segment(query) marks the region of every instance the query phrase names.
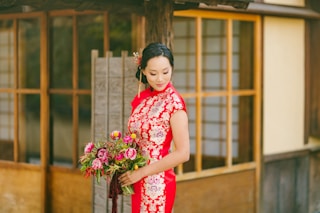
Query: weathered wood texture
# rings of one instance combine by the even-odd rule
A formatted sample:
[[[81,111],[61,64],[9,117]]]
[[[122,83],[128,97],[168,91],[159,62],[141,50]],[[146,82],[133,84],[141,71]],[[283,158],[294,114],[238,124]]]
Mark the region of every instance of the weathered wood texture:
[[[280,154],[269,159],[266,160],[264,165],[263,176],[262,205],[262,213],[281,213],[285,212],[296,213],[308,213],[308,188],[309,166],[309,162],[308,151],[303,152]]]
[[[177,185],[177,192],[174,212],[177,213],[245,213],[251,213],[255,212],[255,205],[254,201],[255,191],[255,170],[250,171],[245,171],[221,175],[200,179],[179,182]]]
[[[163,43],[171,49],[173,48],[173,28],[172,24],[173,16],[173,10],[174,10],[173,6],[174,4],[172,0],[154,0],[152,1],[145,1],[145,11],[149,11],[145,13],[146,19],[146,43],[157,42]]]
[[[93,132],[95,141],[97,141],[107,135],[114,130],[119,130],[125,133],[127,129],[127,120],[131,111],[131,101],[137,92],[138,84],[135,78],[136,66],[133,57],[127,57],[124,51],[122,57],[111,57],[111,53],[107,53],[107,57],[103,58],[95,58],[95,67],[93,73],[93,105]],[[100,213],[101,212],[111,212],[111,199],[108,199],[108,186],[105,181],[101,181],[100,185],[95,182],[93,188],[94,212]],[[118,200],[118,213],[127,212],[131,212],[130,203],[131,201],[129,196],[120,196]]]
[[[74,212],[81,213],[86,213],[91,212],[92,208],[92,199],[87,199],[92,197],[92,184],[90,183],[91,179],[86,179],[81,175],[75,175],[76,172],[72,171],[68,169],[63,170],[59,168],[55,170],[53,169],[50,170],[48,188],[49,207],[46,208],[52,213]],[[35,210],[31,212],[36,212]]]
[[[310,156],[310,177],[309,182],[310,180],[309,189],[309,213],[320,213],[320,150],[319,150],[312,152]]]
[[[309,45],[310,45],[309,51],[310,59],[307,58],[309,64],[310,70],[307,80],[307,84],[306,88],[308,92],[306,95],[309,99],[307,105],[308,110],[307,115],[311,117],[305,119],[308,123],[310,134],[306,135],[315,137],[320,138],[320,83],[319,85],[320,78],[320,74],[319,70],[320,64],[320,45],[319,41],[320,31],[320,20],[313,20],[309,22],[310,26],[309,25],[310,33],[310,41]]]
[[[9,212],[11,213],[22,212],[26,213],[41,212],[40,193],[41,189],[40,184],[41,178],[40,169],[36,168],[16,166],[17,164],[3,168],[3,166],[0,170],[0,211],[5,213]]]

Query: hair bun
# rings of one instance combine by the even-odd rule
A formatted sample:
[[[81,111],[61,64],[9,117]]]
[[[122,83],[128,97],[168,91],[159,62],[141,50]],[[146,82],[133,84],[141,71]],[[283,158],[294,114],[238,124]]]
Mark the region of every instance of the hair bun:
[[[143,84],[147,84],[148,83],[147,80],[146,76],[142,73],[141,67],[140,66],[137,68],[136,77],[140,82],[140,79]]]

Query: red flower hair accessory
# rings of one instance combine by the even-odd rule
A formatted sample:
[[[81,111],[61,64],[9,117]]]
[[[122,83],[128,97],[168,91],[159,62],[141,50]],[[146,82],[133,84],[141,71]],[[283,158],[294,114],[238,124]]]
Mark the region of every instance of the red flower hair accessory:
[[[142,80],[142,75],[141,66],[142,56],[140,55],[143,55],[138,52],[133,52],[134,60],[138,68],[139,73],[140,71],[139,77],[138,92],[138,96],[140,99],[140,95]],[[141,53],[141,48],[140,51]]]
[[[141,62],[142,58],[139,53],[140,52],[133,52],[134,60],[137,66],[140,67],[141,66]]]

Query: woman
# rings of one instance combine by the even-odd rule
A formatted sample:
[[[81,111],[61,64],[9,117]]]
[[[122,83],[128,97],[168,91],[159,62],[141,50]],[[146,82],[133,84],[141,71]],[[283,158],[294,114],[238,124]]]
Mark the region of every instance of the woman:
[[[149,87],[137,95],[132,102],[132,113],[128,122],[128,129],[130,133],[136,133],[138,137],[137,142],[141,149],[149,154],[149,161],[148,165],[137,170],[127,172],[118,178],[122,186],[133,184],[135,193],[132,196],[132,213],[171,213],[175,199],[176,183],[173,168],[180,164],[189,160],[190,147],[189,142],[188,119],[184,101],[172,85],[171,80],[174,63],[172,52],[164,45],[159,43],[151,43],[142,52],[141,64],[138,68],[136,76],[140,81]],[[173,152],[170,149],[172,140],[174,144]]]

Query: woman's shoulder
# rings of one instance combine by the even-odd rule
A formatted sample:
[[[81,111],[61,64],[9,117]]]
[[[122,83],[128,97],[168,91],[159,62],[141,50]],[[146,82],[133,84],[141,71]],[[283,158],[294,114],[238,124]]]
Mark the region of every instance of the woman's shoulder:
[[[179,93],[173,85],[171,85],[169,89],[170,93],[169,91],[169,96],[171,100],[171,101],[175,107],[179,109],[186,110],[186,105],[184,100],[180,93]]]
[[[139,93],[132,99],[131,104],[131,105],[133,109],[137,107],[144,99],[150,96],[150,89],[148,88],[144,90]]]
[[[181,95],[173,85],[174,84],[170,83],[170,87],[168,88],[169,90],[169,95],[172,97],[181,99],[181,101],[184,101],[183,97]]]

